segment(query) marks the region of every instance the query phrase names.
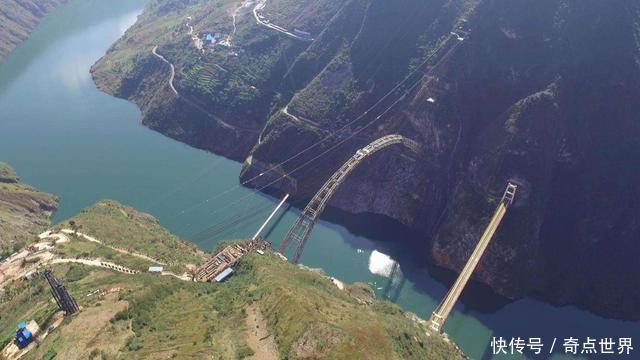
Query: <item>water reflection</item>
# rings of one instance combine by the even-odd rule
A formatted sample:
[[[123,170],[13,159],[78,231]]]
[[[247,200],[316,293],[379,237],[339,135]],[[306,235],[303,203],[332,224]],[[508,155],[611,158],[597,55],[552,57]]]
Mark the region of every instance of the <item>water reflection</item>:
[[[84,32],[76,34],[67,38],[59,47],[70,55],[65,61],[54,63],[52,71],[55,80],[60,81],[68,91],[77,92],[81,90],[87,83],[92,81],[88,71],[87,71],[104,52],[103,49],[90,45],[99,42],[106,34],[114,38],[122,36],[128,28],[134,24],[137,18],[138,10],[129,12],[129,13],[118,19],[105,21],[99,24],[89,28]],[[77,51],[77,47],[79,43],[85,44],[84,51]]]
[[[85,69],[93,64],[95,58],[95,54],[86,54],[86,55],[73,58],[66,62],[57,64],[57,66],[52,70],[56,80],[60,81],[67,90],[76,92],[81,90],[82,88],[90,79],[87,75]]]

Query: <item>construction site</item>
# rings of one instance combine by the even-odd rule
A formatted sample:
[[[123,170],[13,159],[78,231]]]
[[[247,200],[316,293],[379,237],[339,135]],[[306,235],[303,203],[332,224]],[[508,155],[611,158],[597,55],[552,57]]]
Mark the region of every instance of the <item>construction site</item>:
[[[99,268],[133,277],[149,274],[164,276],[187,282],[212,283],[223,283],[233,276],[234,270],[247,255],[255,253],[262,255],[271,251],[272,246],[262,235],[273,219],[287,201],[289,194],[285,194],[251,239],[220,246],[203,262],[194,264],[192,271],[180,273],[165,270],[166,263],[139,251],[124,249],[98,239],[91,235],[79,232],[77,228],[49,230],[39,235],[36,242],[0,262],[0,289],[15,281],[30,281],[41,276],[46,280],[58,310],[47,322],[47,327],[44,331],[37,322],[31,319],[26,319],[16,325],[15,339],[2,350],[2,358],[17,359],[31,350],[66,318],[72,317],[83,311],[69,291],[64,281],[57,278],[50,266],[58,264],[77,264],[83,267]],[[396,145],[407,152],[402,155],[411,158],[423,151],[419,143],[404,135],[393,133],[376,137],[365,146],[358,149],[328,178],[302,210],[280,243],[276,254],[278,258],[288,261],[285,255],[292,244],[295,248],[291,262],[299,264],[314,227],[332,198],[354,170],[378,153]],[[469,35],[458,30],[435,52],[371,108],[337,132],[339,141],[316,158],[353,138],[364,136],[364,130],[379,119],[420,85],[437,77],[441,62],[457,50]],[[472,253],[462,271],[442,302],[433,312],[426,331],[431,334],[442,333],[446,322],[491,241],[515,199],[520,185],[514,181],[505,179],[507,184],[494,215]],[[268,21],[260,12],[264,8],[266,1],[259,1],[253,10],[254,18],[259,25],[298,40],[313,41],[311,34],[296,28],[292,32]],[[68,256],[57,247],[71,243],[86,242],[110,251],[109,257]],[[209,33],[202,39],[195,35],[192,25],[186,24],[197,48],[202,49],[202,44],[231,44],[233,33],[224,41],[219,33]],[[125,263],[119,263],[113,254],[130,256],[151,264],[146,272]],[[174,66],[158,53],[156,45],[151,53],[170,66],[169,85],[175,95],[180,95],[173,83],[175,72]],[[112,291],[106,289],[95,289],[86,296],[104,296]],[[332,277],[324,277],[341,290],[345,290],[344,283]],[[277,164],[242,184],[249,183],[291,159]],[[432,104],[436,102],[434,93],[424,94],[426,101]],[[373,115],[373,119],[365,125],[358,126],[357,121]],[[431,65],[430,60],[441,54],[439,60]],[[266,189],[272,182],[258,188],[255,192]],[[304,153],[322,142],[323,140],[303,150]],[[296,118],[285,108],[284,113]],[[291,174],[283,174],[277,181]]]
[[[18,359],[27,353],[45,339],[49,333],[62,324],[64,318],[72,316],[77,313],[80,309],[75,300],[69,293],[65,285],[58,280],[49,268],[41,272],[39,271],[32,273],[31,278],[35,276],[43,276],[47,281],[50,288],[50,292],[58,307],[58,312],[50,315],[46,322],[47,326],[44,330],[40,326],[44,324],[39,324],[33,319],[23,321],[17,325],[15,340],[4,347],[0,353],[0,359]]]
[[[258,252],[262,254],[270,248],[270,244],[266,241],[262,239],[250,240],[246,245],[236,243],[225,247],[213,254],[210,259],[198,268],[193,281],[204,282],[213,282],[211,281],[222,282],[233,273],[233,267],[240,261],[242,257],[252,251]]]

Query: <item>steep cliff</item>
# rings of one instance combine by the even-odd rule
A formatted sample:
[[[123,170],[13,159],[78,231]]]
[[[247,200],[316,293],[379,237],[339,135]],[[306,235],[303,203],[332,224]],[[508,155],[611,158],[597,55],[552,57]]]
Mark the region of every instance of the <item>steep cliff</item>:
[[[35,28],[42,17],[57,7],[69,0],[0,0],[0,62],[4,58],[23,41],[24,41]]]
[[[112,93],[135,100],[144,110],[144,124],[190,144],[245,161],[242,177],[246,181],[272,168],[250,184],[257,187],[295,187],[297,200],[309,199],[329,175],[357,149],[383,134],[399,133],[420,142],[424,148],[418,156],[407,157],[397,150],[381,152],[353,173],[329,205],[354,213],[372,213],[391,217],[423,234],[424,260],[457,271],[462,267],[493,211],[508,178],[523,184],[515,205],[474,275],[499,293],[512,298],[534,293],[556,304],[576,304],[606,316],[639,320],[640,288],[633,285],[640,271],[640,244],[640,191],[635,185],[640,179],[640,111],[640,5],[633,1],[433,0],[388,1],[352,0],[247,2],[239,9],[237,2],[165,1],[154,3],[140,20],[93,69],[98,84]],[[230,49],[223,44],[197,51],[188,29],[193,26],[197,37],[209,33],[233,34]],[[176,97],[167,86],[170,68],[150,52],[154,44],[175,68]],[[298,154],[321,139],[325,140],[310,151]],[[237,14],[234,34],[231,15]],[[326,151],[321,160],[313,159]]]

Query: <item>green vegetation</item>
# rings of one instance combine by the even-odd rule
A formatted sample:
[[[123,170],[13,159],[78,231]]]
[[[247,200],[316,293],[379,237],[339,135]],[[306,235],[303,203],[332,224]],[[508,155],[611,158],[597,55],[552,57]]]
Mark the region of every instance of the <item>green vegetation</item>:
[[[371,290],[361,283],[340,290],[321,274],[284,262],[270,252],[262,256],[252,252],[239,262],[232,277],[224,283],[199,283],[145,273],[131,275],[79,264],[59,264],[52,267],[56,276],[66,284],[82,310],[51,332],[38,347],[27,354],[25,359],[58,358],[103,358],[120,357],[130,359],[165,358],[175,357],[186,358],[241,359],[261,351],[251,346],[252,323],[263,329],[281,358],[380,359],[449,359],[462,357],[458,350],[438,336],[427,337],[424,326],[411,320],[394,303],[375,301]],[[202,261],[202,253],[160,228],[151,217],[112,201],[102,201],[72,219],[81,232],[93,235],[114,246],[134,248],[149,255],[160,256],[177,267],[183,267],[196,260]],[[7,344],[14,335],[14,328],[19,321],[34,319],[42,326],[49,327],[56,312],[45,280],[40,276],[31,281],[17,280],[7,287],[0,300],[0,344]],[[135,266],[142,259],[110,250],[104,246],[73,236],[70,242],[55,247],[66,256],[113,256],[114,262]],[[166,254],[164,247],[175,249]]]
[[[57,207],[57,198],[52,195],[39,192],[34,188],[21,182],[15,171],[8,164],[0,162],[0,257],[5,257],[22,248],[50,224],[50,217]]]
[[[129,307],[107,316],[95,314],[107,322],[91,336],[99,339],[104,331],[123,341],[117,348],[117,352],[124,352],[127,358],[147,358],[177,353],[181,357],[215,356],[225,359],[243,358],[255,351],[246,344],[246,308],[252,304],[257,304],[264,316],[283,358],[313,357],[339,359],[449,359],[461,356],[454,348],[437,336],[427,337],[425,328],[405,317],[400,308],[388,302],[363,302],[338,289],[321,275],[281,261],[276,256],[252,254],[244,259],[236,269],[236,273],[227,283],[215,284],[186,282],[171,278],[148,275],[130,276],[93,268],[87,277],[69,283],[69,287],[82,307],[94,309],[110,309],[112,303],[126,301]],[[58,353],[69,354],[74,343],[78,341],[72,332],[64,332],[64,326],[48,337],[36,353],[43,352],[55,342]],[[108,295],[100,300],[81,295],[97,288],[116,287],[123,287],[119,294]],[[87,345],[86,353],[106,350],[106,342]],[[46,291],[37,296],[31,295],[32,299],[44,301],[48,295]],[[63,278],[67,280],[77,271],[70,267]],[[87,321],[81,313],[69,323]],[[65,267],[56,267],[56,273],[63,273]]]
[[[249,8],[242,10],[236,21],[237,28],[232,37],[232,47],[217,46],[200,51],[196,49],[191,38],[187,33],[187,17],[191,17],[190,24],[198,36],[208,33],[219,33],[224,40],[233,30],[230,14],[241,4],[237,1],[226,0],[214,1],[195,0],[186,5],[182,0],[164,0],[151,3],[137,22],[108,52],[91,70],[100,88],[112,94],[133,100],[142,108],[144,124],[177,139],[217,152],[225,151],[229,157],[243,160],[269,117],[284,107],[293,94],[292,83],[305,80],[300,77],[282,82],[297,57],[308,48],[310,43],[293,39],[257,24]],[[311,0],[295,1],[268,1],[265,13],[284,26],[303,29],[318,34],[342,5],[341,1],[332,0],[319,2]],[[168,67],[150,52],[156,44],[159,53],[175,66],[176,74],[174,83],[181,95],[177,99],[167,86]],[[206,137],[197,136],[206,133]]]
[[[142,271],[146,271],[148,267],[156,264],[150,261],[136,257],[130,256],[114,251],[106,246],[85,240],[83,237],[70,235],[71,242],[57,245],[54,252],[63,258],[80,259],[94,259],[98,258],[104,261],[110,262],[127,267],[134,270]],[[170,269],[185,271],[184,267],[173,264]]]
[[[135,337],[130,338],[125,348],[129,351],[136,351],[142,349],[144,345],[143,344],[143,340],[142,342],[141,338],[137,337],[133,336]]]
[[[288,0],[269,0],[263,14],[274,23],[289,29],[298,28],[302,30],[317,34],[325,28],[327,19],[329,19],[335,14],[336,10],[343,2],[338,0],[312,1]]]
[[[67,271],[65,279],[69,282],[75,282],[81,280],[90,274],[90,269],[88,267],[76,264],[71,264],[68,271]]]
[[[200,264],[205,254],[192,244],[183,241],[170,233],[159,224],[157,220],[150,215],[112,201],[104,200],[85,210],[76,216],[58,225],[59,228],[70,228],[74,226],[82,233],[93,237],[107,245],[148,256],[153,259],[166,263],[169,269],[181,273],[187,270],[186,264]],[[135,269],[144,270],[153,262],[137,257],[128,256],[96,243],[87,241],[80,236],[75,236],[71,242],[58,247],[59,251],[69,257],[93,258],[98,257]]]
[[[7,344],[14,338],[17,324],[22,321],[32,319],[36,320],[39,324],[43,324],[46,319],[54,312],[55,305],[49,301],[50,297],[49,287],[43,277],[39,277],[30,282],[20,282],[7,287],[0,294],[0,346],[4,347]]]
[[[292,100],[290,108],[305,117],[320,123],[324,123],[327,128],[345,125],[340,120],[348,111],[349,107],[353,105],[360,95],[357,83],[354,79],[354,76],[348,54],[342,51],[305,89],[305,91],[298,93]]]
[[[5,184],[12,183],[16,183],[19,181],[19,177],[17,175],[15,171],[11,166],[6,163],[2,162],[0,162],[0,182]]]
[[[47,351],[47,353],[41,358],[44,360],[50,360],[54,359],[57,355],[57,351],[53,348],[52,348]]]

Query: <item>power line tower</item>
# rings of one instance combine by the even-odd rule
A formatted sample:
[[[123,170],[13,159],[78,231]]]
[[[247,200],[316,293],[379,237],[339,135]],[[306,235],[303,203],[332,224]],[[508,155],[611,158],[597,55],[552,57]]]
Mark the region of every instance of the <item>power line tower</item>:
[[[68,292],[65,286],[60,283],[57,278],[53,275],[52,271],[48,269],[44,271],[44,276],[47,280],[51,288],[51,292],[56,302],[60,309],[64,312],[65,316],[68,316],[78,312],[79,308],[76,302],[73,298]]]

